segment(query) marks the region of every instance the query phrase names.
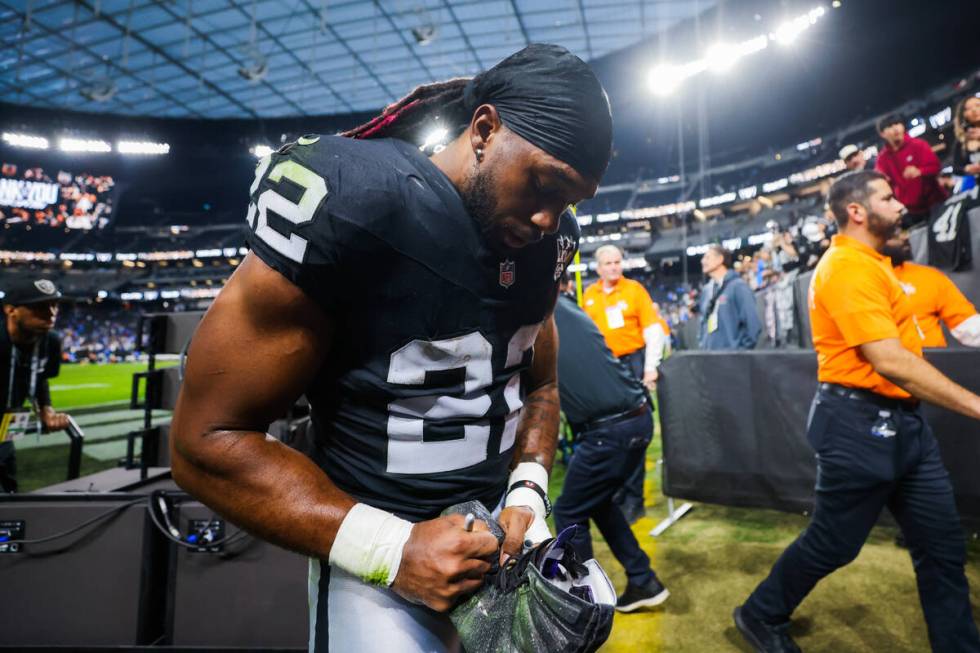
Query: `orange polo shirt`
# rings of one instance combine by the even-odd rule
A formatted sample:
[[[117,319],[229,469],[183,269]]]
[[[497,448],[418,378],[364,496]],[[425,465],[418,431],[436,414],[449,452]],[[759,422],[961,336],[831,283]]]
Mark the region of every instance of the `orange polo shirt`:
[[[944,322],[949,330],[954,329],[967,319],[977,314],[977,310],[948,277],[942,272],[935,268],[910,262],[906,262],[893,269],[911,303],[913,311],[925,337],[922,347],[946,347],[947,343],[940,322]]]
[[[637,281],[622,277],[609,292],[605,291],[601,280],[589,286],[583,294],[583,307],[585,311],[596,324],[614,356],[619,357],[637,351],[645,346],[643,330],[653,324],[661,324],[665,334],[671,333],[669,327],[657,311],[646,289]]]
[[[878,374],[860,352],[859,346],[865,343],[897,337],[904,348],[921,357],[923,335],[918,325],[909,300],[894,273],[890,259],[858,240],[839,234],[833,237],[831,246],[815,268],[809,290],[809,304],[813,340],[818,358],[818,380],[871,391],[890,398],[908,399],[911,395]]]

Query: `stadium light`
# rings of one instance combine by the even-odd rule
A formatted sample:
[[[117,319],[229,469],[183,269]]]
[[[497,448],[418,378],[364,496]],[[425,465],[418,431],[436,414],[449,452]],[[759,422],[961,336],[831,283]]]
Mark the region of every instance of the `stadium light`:
[[[801,33],[809,27],[809,20],[805,15],[784,23],[777,28],[774,34],[774,40],[784,45],[788,45],[794,42]]]
[[[117,152],[125,154],[148,154],[157,155],[170,153],[170,146],[166,143],[160,143],[141,141],[119,141],[116,145]]]
[[[743,42],[738,45],[738,53],[740,57],[755,53],[765,49],[768,47],[769,38],[765,35],[761,35]]]
[[[108,142],[100,140],[79,139],[66,137],[59,139],[59,147],[62,151],[69,152],[79,152],[102,153],[111,152],[111,147]]]
[[[251,148],[250,147],[250,151],[255,157],[260,159],[271,154],[274,150],[272,148],[266,145],[262,144],[257,144]]]
[[[422,145],[420,146],[419,150],[426,150],[430,148],[436,148],[439,146],[444,146],[446,139],[449,133],[447,128],[435,127],[427,134]]]
[[[2,136],[3,141],[10,146],[37,149],[49,149],[49,140],[43,137],[25,134],[4,132]]]
[[[671,94],[680,84],[684,78],[682,67],[669,64],[661,64],[654,68],[650,73],[648,80],[649,86],[652,92],[658,95],[665,96]]]
[[[825,14],[825,9],[821,6],[812,9],[806,14],[797,17],[780,25],[776,30],[773,36],[774,39],[784,45],[788,45],[794,42],[801,33],[817,22],[817,20]]]
[[[765,35],[761,35],[752,39],[735,44],[719,43],[709,49],[705,55],[703,62],[705,68],[715,73],[724,73],[731,69],[740,58],[765,49],[768,45],[769,38]]]
[[[722,73],[726,72],[732,68],[739,56],[737,49],[731,45],[723,43],[719,43],[711,47],[705,55],[704,60],[707,69],[714,73]]]
[[[713,46],[701,58],[685,64],[659,64],[648,75],[648,85],[653,93],[664,96],[669,95],[685,79],[696,75],[706,70],[719,74],[729,71],[740,58],[767,49],[770,40],[776,40],[785,45],[793,42],[801,33],[819,20],[827,12],[823,6],[817,6],[806,13],[786,22],[770,34],[763,34],[737,44],[720,43]]]

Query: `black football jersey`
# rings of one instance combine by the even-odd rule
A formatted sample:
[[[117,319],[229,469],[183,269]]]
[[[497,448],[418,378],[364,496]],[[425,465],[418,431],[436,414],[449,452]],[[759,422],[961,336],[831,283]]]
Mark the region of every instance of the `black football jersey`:
[[[505,488],[523,396],[520,376],[530,365],[535,336],[555,305],[558,279],[577,249],[580,231],[572,214],[563,214],[558,233],[504,256],[485,247],[478,224],[469,216],[454,185],[418,148],[399,140],[354,140],[334,136],[305,137],[260,161],[251,191],[249,245],[255,254],[313,297],[338,326],[326,364],[306,393],[311,406],[316,442],[313,458],[339,487],[363,502],[414,520],[436,517],[447,506],[473,499],[496,506]]]
[[[932,216],[929,223],[929,264],[945,270],[958,271],[970,269],[972,262],[972,248],[969,213],[980,210],[979,187],[976,186],[968,191],[952,196],[932,210]]]

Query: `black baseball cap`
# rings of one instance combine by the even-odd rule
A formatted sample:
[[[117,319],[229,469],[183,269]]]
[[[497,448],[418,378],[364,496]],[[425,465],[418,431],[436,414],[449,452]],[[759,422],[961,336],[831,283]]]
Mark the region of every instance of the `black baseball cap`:
[[[52,301],[62,298],[62,293],[52,281],[42,278],[28,278],[14,280],[3,285],[4,294],[2,298],[3,303],[16,306]]]
[[[896,113],[892,113],[884,116],[877,120],[876,125],[876,130],[880,133],[892,125],[897,124],[905,124],[905,122],[902,115]]]

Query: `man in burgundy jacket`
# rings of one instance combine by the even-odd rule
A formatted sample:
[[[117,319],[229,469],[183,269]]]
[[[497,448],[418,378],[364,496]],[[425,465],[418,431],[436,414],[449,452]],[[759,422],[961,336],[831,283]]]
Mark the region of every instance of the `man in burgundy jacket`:
[[[895,113],[881,118],[877,124],[877,130],[885,142],[878,156],[875,169],[887,176],[897,199],[907,207],[908,213],[902,220],[906,227],[927,220],[930,208],[946,199],[946,193],[939,184],[940,161],[927,142],[921,139],[910,137],[906,132],[903,119]]]

